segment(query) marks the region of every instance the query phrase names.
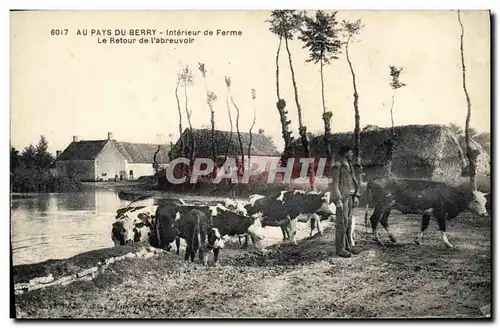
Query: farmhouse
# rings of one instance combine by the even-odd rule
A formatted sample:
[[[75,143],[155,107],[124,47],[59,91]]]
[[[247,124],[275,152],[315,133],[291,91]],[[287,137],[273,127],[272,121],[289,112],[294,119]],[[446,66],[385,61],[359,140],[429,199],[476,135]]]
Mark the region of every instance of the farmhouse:
[[[133,180],[143,176],[150,176],[154,174],[153,158],[159,146],[154,144],[139,143],[119,142],[113,139],[112,133],[108,133],[108,138],[104,140],[79,141],[75,135],[73,141],[61,154],[58,150],[56,161],[56,167],[58,174],[65,175],[74,175],[78,180],[85,181],[113,180],[116,178],[122,180]],[[168,153],[169,147],[162,145],[156,157],[158,165],[163,166],[169,163]]]
[[[212,143],[216,146],[217,166],[220,167],[224,162],[225,155],[233,158],[238,157],[241,161],[241,150],[237,132],[214,130],[214,135],[212,139],[212,129],[194,129],[190,134],[189,129],[185,129],[182,135],[173,147],[171,153],[172,160],[179,157],[188,157],[188,155],[183,155],[183,139],[185,144],[190,145],[192,141],[191,137],[194,138],[195,151],[194,158],[212,158],[211,151]],[[269,171],[271,160],[279,160],[280,154],[271,138],[262,133],[252,133],[252,142],[250,148],[250,158],[259,158],[259,161],[266,161],[266,171]],[[250,133],[246,132],[240,132],[243,149],[245,156],[245,163],[247,163],[248,148],[250,144]],[[179,164],[174,172],[174,176],[178,178],[182,177],[183,166]]]
[[[441,125],[409,125],[395,127],[396,138],[394,144],[392,158],[392,174],[397,177],[433,179],[452,183],[461,177],[462,169],[467,163],[465,156],[455,135],[450,129]],[[373,130],[361,132],[361,164],[363,168],[363,182],[378,177],[385,176],[386,172],[384,166],[388,162],[387,142],[391,135],[391,128],[381,128]],[[342,145],[353,145],[353,133],[338,133],[332,135],[331,149],[335,155]],[[311,156],[318,158],[325,157],[323,136],[317,136],[311,140]],[[296,143],[296,156],[300,156],[302,152],[300,141]]]

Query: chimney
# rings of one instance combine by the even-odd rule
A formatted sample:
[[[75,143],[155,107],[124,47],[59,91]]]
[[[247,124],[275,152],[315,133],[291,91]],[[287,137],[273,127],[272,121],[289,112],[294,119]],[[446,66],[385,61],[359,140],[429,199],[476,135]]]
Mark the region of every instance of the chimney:
[[[56,160],[59,156],[60,158],[61,152],[62,154],[61,150],[57,150],[56,153]]]
[[[78,137],[77,136],[73,136],[73,142],[78,142]]]
[[[108,132],[108,140],[113,140],[113,136],[112,132]]]

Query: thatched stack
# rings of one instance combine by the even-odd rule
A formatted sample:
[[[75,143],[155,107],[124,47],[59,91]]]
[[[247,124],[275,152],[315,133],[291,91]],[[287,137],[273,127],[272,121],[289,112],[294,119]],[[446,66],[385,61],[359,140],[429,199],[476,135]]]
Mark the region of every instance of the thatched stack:
[[[489,155],[478,142],[471,138],[471,147],[473,151],[479,153],[479,154],[476,160],[476,174],[482,176],[488,176],[491,171],[491,160]],[[466,153],[466,149],[465,138],[459,138],[460,145],[465,155]]]
[[[460,178],[462,169],[467,163],[464,154],[454,133],[446,127],[441,125],[409,125],[395,127],[396,136],[394,143],[392,162],[392,172],[395,177],[418,178],[424,178],[448,182],[455,182]],[[390,128],[382,128],[374,130],[361,132],[361,163],[364,173],[364,181],[385,175],[384,166],[387,161],[387,142],[391,137],[392,132]],[[338,133],[332,135],[331,148],[333,153],[337,154],[341,146],[346,145],[354,146],[354,133]],[[318,157],[325,157],[323,137],[319,136],[311,139],[311,156]],[[301,144],[296,144],[296,153],[300,154]]]

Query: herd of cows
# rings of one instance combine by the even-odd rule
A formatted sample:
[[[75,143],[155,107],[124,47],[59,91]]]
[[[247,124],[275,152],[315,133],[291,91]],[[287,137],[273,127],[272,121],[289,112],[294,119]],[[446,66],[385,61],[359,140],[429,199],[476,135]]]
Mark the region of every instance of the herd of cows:
[[[187,204],[181,199],[169,198],[152,207],[144,206],[129,206],[117,210],[116,220],[112,226],[111,237],[116,246],[122,245],[132,242],[145,242],[152,246],[170,251],[172,242],[175,242],[177,255],[179,251],[181,237],[186,241],[185,260],[195,261],[197,253],[201,262],[207,266],[209,253],[213,251],[215,265],[217,264],[219,252],[224,246],[223,236],[232,236],[245,237],[245,248],[250,238],[255,246],[262,250],[263,228],[267,226],[281,227],[284,241],[297,245],[297,222],[310,223],[310,236],[316,228],[322,234],[321,221],[340,215],[335,205],[339,201],[331,191],[320,191],[284,190],[271,195],[252,195],[245,202],[228,199],[214,204],[202,203]],[[396,242],[394,235],[389,232],[388,219],[391,210],[395,209],[404,214],[422,214],[422,222],[421,231],[414,241],[419,244],[432,216],[437,219],[442,240],[447,247],[452,247],[446,235],[446,221],[467,210],[481,216],[491,215],[491,196],[472,190],[466,186],[451,186],[441,182],[413,179],[390,179],[384,178],[370,181],[366,187],[367,199],[365,218],[365,226],[368,220],[368,208],[374,208],[370,219],[374,240],[381,244],[377,231],[378,222],[383,226],[392,242]],[[354,246],[354,229],[355,221],[353,217],[349,238]]]

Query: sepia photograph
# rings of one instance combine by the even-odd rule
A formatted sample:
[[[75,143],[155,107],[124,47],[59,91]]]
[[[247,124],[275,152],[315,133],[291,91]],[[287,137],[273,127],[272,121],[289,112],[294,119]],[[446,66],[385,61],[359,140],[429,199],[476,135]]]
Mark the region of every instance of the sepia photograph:
[[[264,10],[10,10],[10,264],[11,318],[18,319],[459,319],[491,320],[492,288],[491,71],[492,13],[488,10],[346,10],[300,9]]]

